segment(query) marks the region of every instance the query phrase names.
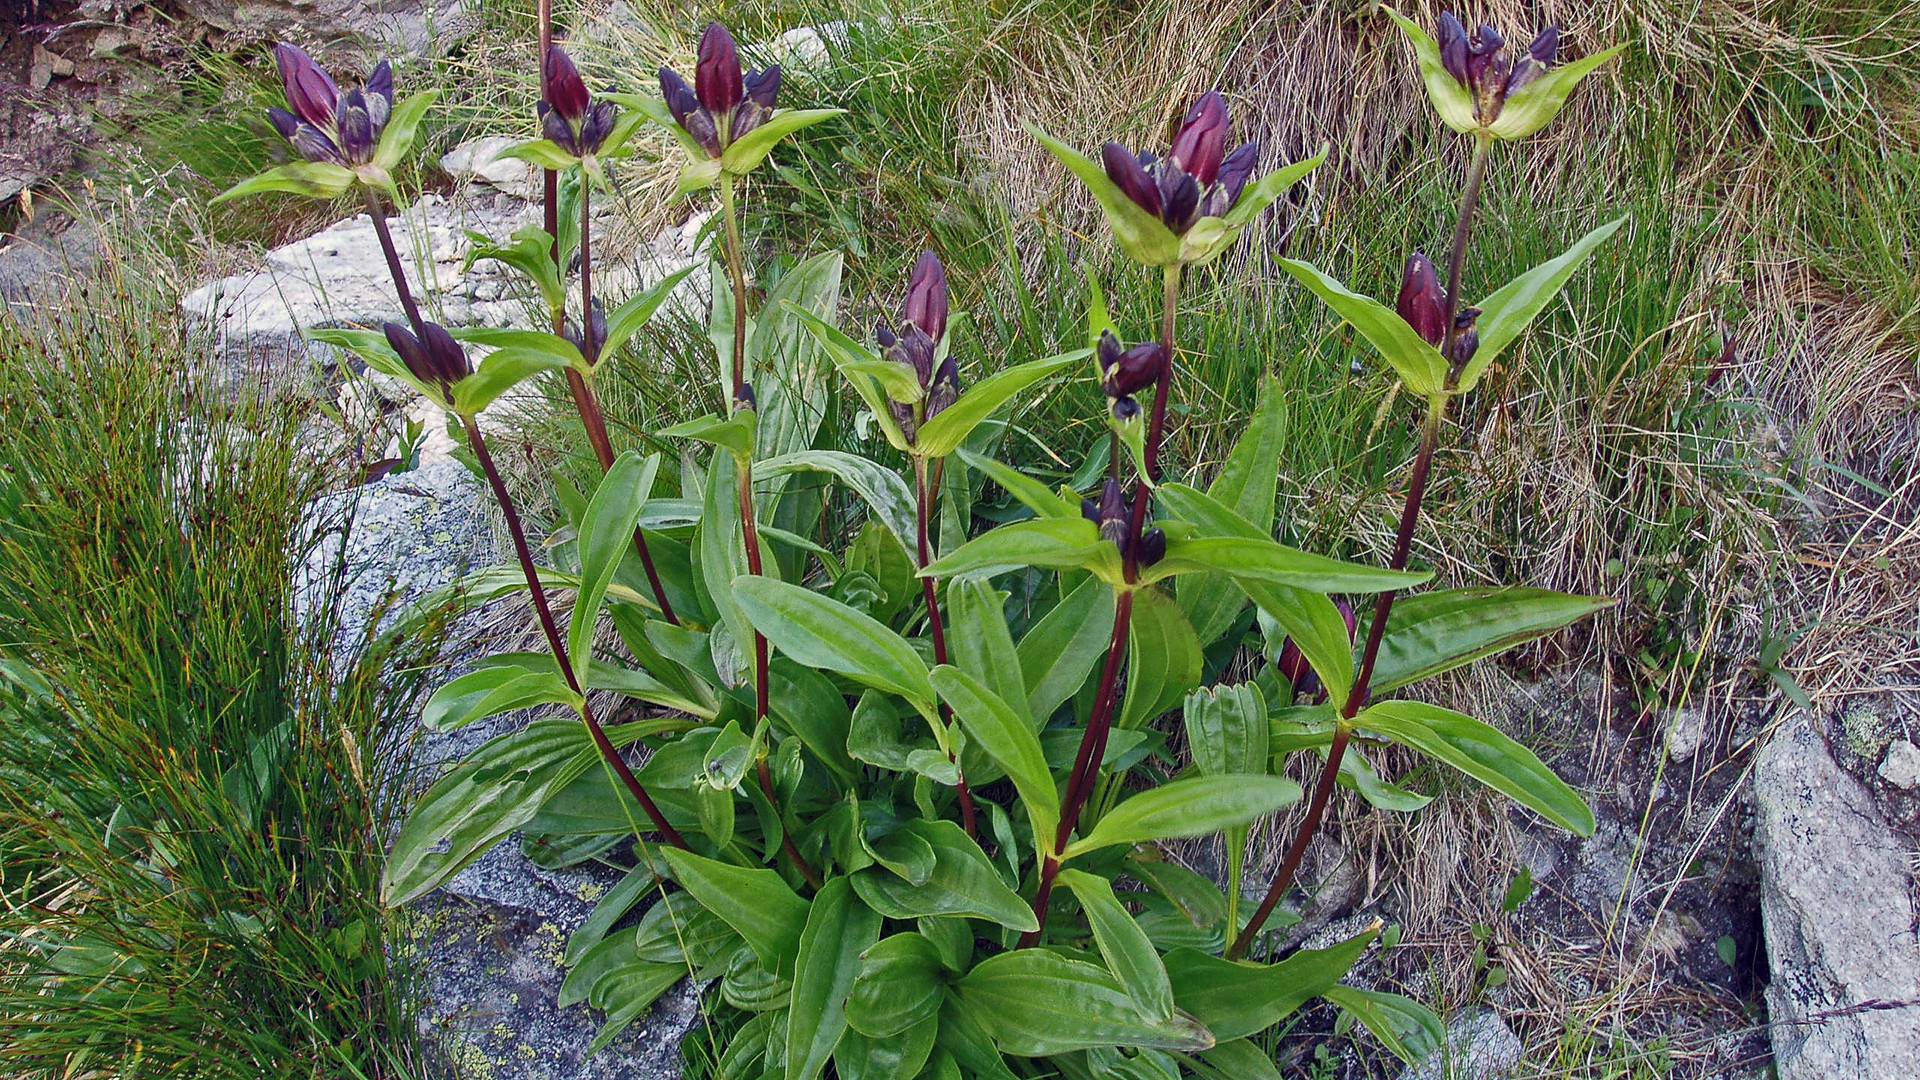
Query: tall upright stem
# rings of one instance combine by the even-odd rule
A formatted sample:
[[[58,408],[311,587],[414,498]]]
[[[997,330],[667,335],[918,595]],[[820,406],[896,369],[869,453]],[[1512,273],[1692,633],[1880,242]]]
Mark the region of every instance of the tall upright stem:
[[[1128,532],[1130,542],[1124,563],[1127,580],[1132,583],[1138,576],[1137,554],[1139,540],[1145,526],[1151,488],[1160,479],[1159,457],[1175,359],[1175,333],[1183,267],[1177,263],[1163,270],[1163,306],[1159,341],[1165,357],[1166,370],[1156,386],[1143,449],[1146,472],[1136,480]]]
[[[1454,357],[1460,328],[1456,324],[1463,271],[1470,242],[1472,222],[1487,171],[1492,144],[1491,136],[1477,134],[1462,194],[1450,255],[1442,355],[1451,358],[1445,387],[1427,402],[1420,446],[1410,470],[1407,490],[1389,566],[1395,570],[1405,569],[1445,414],[1467,357]],[[1335,726],[1333,740],[1304,821],[1260,907],[1226,952],[1230,960],[1243,956],[1293,881],[1304,853],[1320,826],[1350,738],[1353,720],[1366,703],[1377,658],[1397,592],[1391,590],[1380,593],[1349,697]]]
[[[1130,625],[1133,589],[1118,589],[1116,593],[1115,613],[1108,652],[1092,711],[1069,778],[1052,849],[1045,854],[1032,906],[1038,923],[1036,929],[1023,934],[1015,947],[1027,948],[1038,944],[1045,929],[1052,888],[1080,814],[1091,794],[1103,760],[1115,702],[1118,674],[1125,655]]]
[[[915,453],[914,457],[917,528],[916,560],[918,569],[922,571],[933,561],[930,537],[930,520],[934,486],[930,483],[928,459]],[[933,641],[936,664],[945,666],[949,661],[943,620],[938,604],[934,579],[923,576],[921,580],[923,595],[928,611],[930,633]],[[977,836],[976,809],[967,780],[962,770],[956,785],[964,829],[970,837]],[[952,721],[951,708],[943,701],[940,706],[941,719],[950,726]],[[958,765],[957,755],[949,748],[948,759]]]
[[[665,841],[679,848],[689,849],[687,842],[666,819],[595,719],[569,658],[566,647],[538,576],[538,572],[516,510],[474,417],[463,416],[469,443],[486,476],[505,517],[514,550],[525,575],[536,614],[554,657],[569,687],[579,698],[578,712],[601,756],[640,806]]]
[[[400,302],[411,329],[416,337],[425,340],[424,322],[408,284],[407,277],[387,222],[386,208],[376,189],[371,186],[365,186],[365,201]]]
[[[727,394],[730,413],[745,406],[740,390],[745,386],[746,291],[744,267],[732,178],[723,173],[720,180],[722,212],[726,235],[725,255],[733,290],[734,333],[732,355],[732,384]],[[739,459],[737,483],[738,506],[749,573],[759,577],[764,571],[753,496],[752,456],[746,455]],[[753,634],[756,724],[766,724],[770,711],[770,647],[766,636],[757,630]],[[799,851],[789,831],[782,839],[783,853],[802,876],[818,888],[821,878]],[[779,806],[764,757],[757,769],[762,792],[772,806]]]
[[[591,206],[591,184],[583,172],[580,194],[579,248],[583,354],[590,369],[598,364],[600,343],[592,334],[593,294],[590,234]],[[612,468],[615,457],[602,410],[590,383],[582,373],[570,367],[567,371],[569,388],[603,474]],[[663,585],[642,530],[636,525],[632,541],[663,619],[675,625],[679,623]],[[564,329],[564,313],[556,316]]]

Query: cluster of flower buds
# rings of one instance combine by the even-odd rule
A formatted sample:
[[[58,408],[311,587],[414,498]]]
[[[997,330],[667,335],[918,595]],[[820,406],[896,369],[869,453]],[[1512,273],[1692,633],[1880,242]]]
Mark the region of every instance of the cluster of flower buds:
[[[1317,696],[1321,689],[1319,677],[1290,636],[1286,639],[1274,664],[1279,674],[1286,679],[1293,691],[1295,703],[1304,703]],[[1334,598],[1334,604],[1345,621],[1350,641],[1354,638],[1357,627],[1355,612],[1351,604],[1343,598]]]
[[[1433,265],[1423,253],[1415,252],[1406,263],[1396,309],[1401,318],[1432,346],[1443,348],[1447,337],[1447,317],[1448,297]],[[1446,358],[1456,368],[1469,361],[1477,350],[1479,341],[1476,324],[1481,309],[1467,306],[1456,311],[1453,322],[1455,331],[1451,348],[1447,350]]]
[[[465,350],[444,327],[432,322],[422,323],[423,336],[418,336],[399,323],[387,322],[382,327],[389,344],[399,356],[411,374],[422,384],[439,387],[446,403],[453,403],[453,385],[472,373]]]
[[[308,161],[352,167],[371,162],[393,107],[393,78],[389,63],[382,59],[363,86],[342,94],[334,80],[306,52],[291,44],[282,42],[273,47],[290,109],[270,108],[267,116],[274,127]]]
[[[698,47],[694,87],[671,69],[663,66],[658,73],[663,97],[676,122],[715,159],[721,156],[727,145],[760,126],[773,113],[782,77],[778,64],[743,74],[735,41],[725,28],[716,23],[709,25]]]
[[[914,263],[897,333],[883,322],[876,324],[876,340],[886,357],[912,370],[924,395],[919,416],[911,403],[889,400],[890,411],[909,443],[914,440],[919,424],[938,415],[957,401],[960,391],[957,362],[949,350],[942,356],[949,311],[948,289],[942,263],[931,250],[922,252]]]
[[[1130,535],[1132,506],[1133,502],[1116,479],[1108,478],[1104,484],[1099,502],[1082,498],[1082,516],[1097,525],[1101,538],[1115,544],[1123,557],[1135,553],[1139,567],[1150,567],[1165,558],[1167,541],[1164,531],[1157,527],[1148,529],[1140,536],[1138,552],[1130,552],[1132,545]]]
[[[586,157],[597,152],[612,132],[617,118],[617,110],[612,101],[592,100],[584,81],[573,61],[558,45],[549,45],[544,61],[544,85],[546,97],[536,105],[544,137],[575,157]]]
[[[1518,59],[1509,56],[1504,38],[1490,25],[1482,24],[1469,34],[1460,19],[1449,11],[1439,17],[1437,40],[1441,61],[1447,73],[1469,90],[1477,120],[1482,125],[1492,125],[1498,118],[1508,96],[1546,72],[1555,59],[1561,29],[1554,24],[1541,31]]]
[[[1134,396],[1143,390],[1155,387],[1168,375],[1168,363],[1165,351],[1158,342],[1143,342],[1128,349],[1110,330],[1103,331],[1096,350],[1103,389],[1110,399],[1110,406],[1114,419],[1125,422],[1140,416],[1141,408]]]
[[[1116,142],[1105,143],[1101,155],[1107,176],[1136,204],[1162,220],[1174,234],[1181,235],[1202,217],[1222,217],[1235,204],[1248,181],[1260,155],[1257,142],[1244,143],[1228,155],[1224,151],[1229,122],[1226,106],[1218,91],[1209,91],[1192,106],[1166,157],[1159,160],[1145,150],[1137,154]]]

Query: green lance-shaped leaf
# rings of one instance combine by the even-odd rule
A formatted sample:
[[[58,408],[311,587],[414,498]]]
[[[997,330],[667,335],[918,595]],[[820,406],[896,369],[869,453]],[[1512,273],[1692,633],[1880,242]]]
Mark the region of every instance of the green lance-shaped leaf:
[[[903,453],[910,451],[910,446],[887,404],[890,398],[906,401],[917,400],[922,391],[915,376],[903,365],[876,357],[863,346],[818,316],[789,303],[786,308],[814,336],[842,374],[855,389],[892,446]]]
[[[1245,521],[1250,535],[1264,538],[1270,534],[1277,492],[1278,462],[1284,448],[1285,424],[1284,396],[1276,379],[1268,378],[1264,380],[1259,404],[1248,425],[1208,490],[1207,496]],[[1201,643],[1210,645],[1230,627],[1247,601],[1246,593],[1231,579],[1221,575],[1187,575],[1178,582],[1177,598]],[[1175,510],[1175,516],[1193,520]]]
[[[745,460],[751,457],[754,449],[755,432],[754,415],[751,411],[741,411],[726,419],[709,415],[693,419],[658,431],[656,435],[666,438],[686,438],[709,443],[727,449],[738,460]]]
[[[1183,716],[1188,741],[1195,765],[1202,775],[1258,774],[1267,772],[1269,755],[1269,724],[1266,703],[1258,687],[1250,682],[1234,686],[1220,686],[1195,691],[1186,698]]]
[[[1045,132],[1030,122],[1023,121],[1028,130],[1056,158],[1087,186],[1103,210],[1123,251],[1130,257],[1147,266],[1165,267],[1181,262],[1181,238],[1175,235],[1161,219],[1131,200],[1107,175],[1102,165]]]
[[[1179,261],[1192,267],[1209,263],[1231,248],[1248,223],[1301,179],[1325,160],[1330,147],[1324,142],[1314,157],[1287,166],[1263,177],[1245,189],[1224,217],[1203,217],[1193,223],[1180,238]]]
[[[939,1025],[937,1018],[929,1018],[892,1037],[877,1039],[853,1030],[847,1031],[834,1053],[834,1069],[839,1080],[917,1080],[934,1049]]]
[[[593,652],[593,639],[606,589],[631,546],[635,524],[653,486],[660,460],[657,454],[644,458],[630,449],[615,460],[598,485],[582,519],[577,544],[582,583],[570,619],[567,641],[569,656],[576,678],[584,681]]]
[[[992,690],[1030,732],[1040,727],[1030,713],[1022,663],[1005,618],[1002,595],[987,582],[976,578],[960,578],[949,584],[947,632],[953,663],[968,673],[977,673],[983,684]]]
[[[388,856],[382,883],[382,901],[389,906],[399,906],[431,891],[533,817],[546,797],[581,776],[599,757],[584,728],[575,720],[536,721],[521,731],[500,736],[484,744],[453,771],[437,780],[409,814]]]
[[[1157,1021],[1170,1020],[1175,1014],[1172,989],[1158,950],[1115,895],[1108,879],[1067,867],[1059,872],[1058,881],[1072,890],[1088,918],[1098,948],[1108,966],[1145,1017]]]
[[[566,284],[556,267],[551,254],[552,236],[537,225],[528,225],[515,230],[508,245],[497,245],[483,234],[471,231],[466,234],[473,245],[466,261],[468,266],[483,260],[498,261],[520,271],[536,284],[549,312],[564,310],[566,302]]]
[[[1089,569],[1107,580],[1119,580],[1121,561],[1117,547],[1100,537],[1097,525],[1081,517],[1032,519],[999,526],[941,557],[923,570],[921,576],[940,578],[966,573],[988,574],[1024,566],[1052,569]]]
[[[852,875],[856,889],[866,903],[887,918],[906,919],[949,915],[990,920],[1017,932],[1030,932],[1039,926],[1030,905],[1004,883],[979,846],[951,821],[912,819],[902,828],[926,842],[934,851],[935,865],[924,883],[916,884],[889,870],[875,866]]]
[[[898,933],[882,940],[866,952],[845,1007],[848,1025],[868,1036],[879,1038],[893,1036],[938,1014],[943,1001],[945,978],[939,949],[930,939],[919,933]]]
[[[1027,687],[1028,712],[1036,724],[1044,725],[1055,711],[1082,688],[1095,665],[1104,657],[1111,638],[1115,604],[1113,591],[1102,581],[1090,577],[1069,593],[1022,637],[1017,648]]]
[[[1191,1017],[1177,1013],[1164,1021],[1149,1018],[1106,969],[1037,948],[1003,953],[983,961],[953,985],[961,1008],[1008,1054],[1036,1057],[1118,1045],[1196,1052],[1213,1047],[1215,1035]]]
[[[1395,370],[1411,392],[1423,398],[1431,398],[1443,392],[1449,365],[1437,348],[1429,343],[1391,308],[1370,297],[1353,292],[1337,280],[1307,262],[1283,258],[1278,260],[1281,267],[1308,287],[1372,344]]]
[[[437,402],[445,400],[439,388],[427,384],[416,378],[386,340],[382,331],[359,330],[340,328],[307,330],[302,335],[308,340],[346,349],[358,355],[373,369],[403,382],[428,399]],[[435,598],[423,598],[423,604]]]
[[[813,899],[799,940],[788,1023],[785,1069],[786,1080],[816,1080],[846,1028],[845,1002],[862,967],[862,956],[879,938],[881,919],[854,894],[851,880],[845,876],[830,879]]]
[[[732,582],[734,598],[750,623],[786,655],[802,665],[840,672],[867,686],[900,695],[930,710],[936,697],[924,661],[899,634],[853,608],[808,589],[762,577],[743,575]]]
[[[795,894],[775,871],[724,864],[677,848],[662,847],[675,878],[704,908],[721,918],[747,942],[763,965],[779,974],[795,973],[795,958],[810,911],[810,904]]]
[[[411,153],[418,128],[428,111],[440,96],[440,91],[432,90],[412,94],[393,106],[373,157],[373,166],[389,174],[398,169]]]
[[[500,155],[525,161],[540,169],[561,172],[579,165],[582,160],[552,140],[540,138],[514,144],[503,149]]]
[[[1164,956],[1177,1005],[1203,1022],[1223,1041],[1253,1036],[1288,1017],[1310,999],[1322,995],[1338,984],[1378,934],[1378,926],[1327,949],[1302,949],[1276,964],[1230,961],[1190,948],[1175,949]]]
[[[1446,1039],[1445,1026],[1437,1015],[1423,1004],[1401,995],[1338,985],[1327,989],[1322,996],[1357,1019],[1396,1056],[1410,1065],[1418,1065],[1440,1050]]]
[[[1176,574],[1196,572],[1226,573],[1241,579],[1268,582],[1316,591],[1365,593],[1407,588],[1428,581],[1430,574],[1384,570],[1302,551],[1263,538],[1228,536],[1168,541],[1166,558],[1141,574],[1140,584],[1149,584]]]
[[[646,325],[673,292],[696,267],[690,266],[668,275],[652,286],[632,296],[608,314],[606,336],[600,347],[599,356],[602,363],[616,352],[642,328]]]
[[[1409,685],[1545,635],[1616,603],[1611,598],[1571,595],[1541,589],[1516,587],[1437,590],[1396,599],[1378,654],[1371,686],[1380,693]],[[1365,640],[1369,618],[1363,618],[1356,638]]]
[[[343,166],[324,162],[297,162],[274,168],[240,182],[210,201],[215,204],[249,195],[268,192],[285,192],[315,199],[329,200],[340,197],[351,187],[356,178],[354,172]]]
[[[778,142],[793,133],[844,113],[841,109],[784,109],[774,111],[762,124],[729,145],[719,161],[724,170],[737,176],[744,176],[757,167]]]
[[[876,518],[910,551],[917,542],[916,509],[913,493],[899,474],[859,455],[834,450],[805,450],[756,463],[756,476],[771,477],[806,471],[823,472],[836,477],[867,503]]]
[[[1560,292],[1575,271],[1589,259],[1596,249],[1629,219],[1622,216],[1587,233],[1563,254],[1524,273],[1479,303],[1481,313],[1476,325],[1480,340],[1478,347],[1461,372],[1458,389],[1463,392],[1473,389],[1482,374]]]
[[[1442,60],[1437,42],[1423,27],[1390,8],[1382,7],[1407,36],[1414,49],[1424,85],[1430,102],[1444,123],[1457,133],[1471,134],[1479,127],[1471,91],[1447,70]]]
[[[1588,75],[1626,49],[1623,43],[1573,62],[1554,67],[1509,95],[1489,131],[1496,138],[1507,140],[1522,139],[1540,130],[1560,112],[1573,89]]]
[[[1107,846],[1210,834],[1251,821],[1299,800],[1300,786],[1284,777],[1242,774],[1191,778],[1153,788],[1127,799],[1101,819],[1087,835],[1066,849],[1068,859]]]
[[[1272,1054],[1246,1039],[1236,1039],[1221,1042],[1211,1050],[1202,1053],[1201,1059],[1217,1073],[1208,1080],[1284,1080],[1275,1065]]]
[[[1128,677],[1122,709],[1116,725],[1122,730],[1136,729],[1175,706],[1201,681],[1204,659],[1201,643],[1179,606],[1158,589],[1149,587],[1134,591],[1132,615],[1129,624]]]
[[[601,1000],[588,1002],[607,1011],[607,1021],[583,1051],[589,1059],[607,1046],[628,1026],[642,1015],[660,996],[686,975],[685,967],[679,965],[643,964],[623,969],[595,983],[594,994]]]
[[[1082,349],[1026,363],[1000,371],[968,387],[956,402],[923,424],[915,438],[915,452],[928,457],[944,457],[954,452],[981,422],[1014,395],[1084,359],[1091,354],[1091,350]]]
[[[983,473],[1002,487],[1041,518],[1075,519],[1081,516],[1081,509],[1044,484],[997,460],[960,448],[956,453],[966,465]]]
[[[1459,712],[1420,702],[1398,700],[1374,703],[1353,720],[1356,726],[1376,733],[1451,766],[1510,797],[1577,835],[1590,836],[1596,826],[1592,812],[1583,800],[1529,750],[1486,723]]]
[[[931,679],[973,743],[999,766],[1012,780],[1030,816],[1034,837],[1050,837],[1058,827],[1061,810],[1055,783],[1030,722],[981,681],[951,665],[936,666]]]
[[[528,379],[543,372],[565,370],[573,365],[564,352],[543,348],[508,347],[496,350],[483,359],[473,373],[453,385],[453,411],[460,416],[475,416],[503,395]]]
[[[487,658],[484,666],[450,681],[435,691],[421,711],[421,723],[430,730],[450,731],[477,719],[543,704],[577,705],[580,701],[559,673],[549,654],[503,654]],[[522,663],[523,658],[537,662]]]

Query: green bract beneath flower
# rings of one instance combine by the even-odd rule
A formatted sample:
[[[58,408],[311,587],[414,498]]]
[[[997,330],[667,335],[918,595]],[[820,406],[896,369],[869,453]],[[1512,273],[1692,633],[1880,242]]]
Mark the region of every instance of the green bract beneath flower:
[[[1626,48],[1622,44],[1564,66],[1553,66],[1559,35],[1557,26],[1543,31],[1517,60],[1508,57],[1504,39],[1489,26],[1482,25],[1470,34],[1450,11],[1441,15],[1439,40],[1400,13],[1385,9],[1413,44],[1429,100],[1444,123],[1457,132],[1508,141],[1522,139],[1540,130],[1558,114],[1572,90],[1583,78]]]

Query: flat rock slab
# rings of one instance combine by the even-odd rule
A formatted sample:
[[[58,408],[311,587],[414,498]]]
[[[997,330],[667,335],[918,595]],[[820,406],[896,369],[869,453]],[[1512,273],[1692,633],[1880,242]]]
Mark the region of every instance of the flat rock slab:
[[[1920,964],[1909,853],[1884,820],[1868,790],[1838,766],[1805,712],[1798,712],[1760,753],[1755,770],[1756,842],[1762,868],[1762,912],[1772,977],[1767,994],[1779,1080],[1858,1080],[1909,1076],[1920,1056]]]

